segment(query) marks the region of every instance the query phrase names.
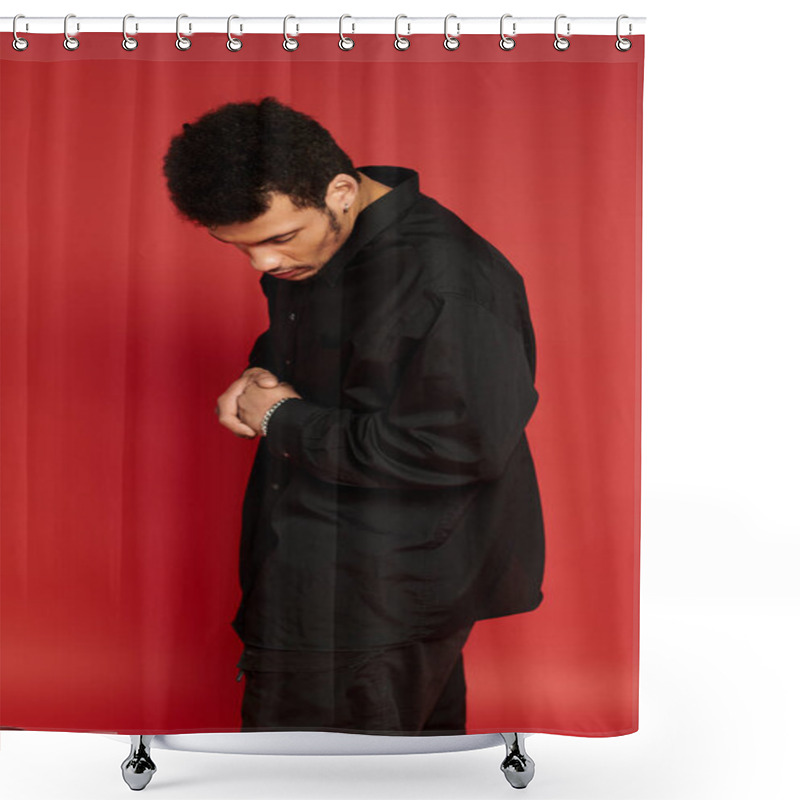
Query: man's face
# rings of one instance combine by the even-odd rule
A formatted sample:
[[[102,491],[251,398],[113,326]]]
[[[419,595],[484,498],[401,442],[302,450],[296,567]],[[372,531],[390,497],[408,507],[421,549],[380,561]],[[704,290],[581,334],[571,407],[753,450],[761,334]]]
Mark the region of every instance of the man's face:
[[[296,281],[305,280],[316,274],[330,259],[341,246],[349,234],[338,221],[330,209],[297,208],[287,195],[272,193],[270,210],[252,221],[209,228],[209,232],[214,238],[233,245],[246,254],[255,269],[280,279]]]

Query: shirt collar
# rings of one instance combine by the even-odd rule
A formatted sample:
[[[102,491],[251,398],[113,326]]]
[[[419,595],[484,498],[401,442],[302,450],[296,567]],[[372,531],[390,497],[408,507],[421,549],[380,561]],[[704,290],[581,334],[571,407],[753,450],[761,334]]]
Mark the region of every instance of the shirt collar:
[[[356,168],[372,179],[392,187],[392,190],[366,206],[358,215],[350,235],[341,247],[316,275],[333,286],[338,280],[344,268],[363,247],[385,229],[397,220],[416,202],[420,195],[418,172],[409,168],[390,166],[364,166]]]

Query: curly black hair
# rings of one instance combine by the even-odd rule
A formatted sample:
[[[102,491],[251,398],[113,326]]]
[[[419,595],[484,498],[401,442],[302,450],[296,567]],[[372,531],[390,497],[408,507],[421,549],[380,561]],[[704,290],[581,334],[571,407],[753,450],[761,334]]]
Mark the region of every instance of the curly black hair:
[[[279,102],[272,96],[257,102],[230,103],[204,114],[195,123],[184,123],[182,133],[174,137],[164,158],[163,168],[172,202],[183,216],[206,227],[248,222],[268,211],[270,206],[270,191],[288,195],[297,206],[324,209],[328,185],[337,174],[344,173],[362,181],[350,158],[338,146],[329,132],[314,119]]]

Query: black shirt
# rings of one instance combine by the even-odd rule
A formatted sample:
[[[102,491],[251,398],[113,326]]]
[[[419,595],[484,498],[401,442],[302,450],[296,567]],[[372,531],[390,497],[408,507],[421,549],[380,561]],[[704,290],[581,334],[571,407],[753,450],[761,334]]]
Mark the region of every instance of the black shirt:
[[[540,604],[544,556],[543,524],[536,476],[524,429],[536,406],[534,337],[523,280],[503,255],[450,211],[420,192],[417,172],[400,167],[360,167],[362,173],[394,188],[361,210],[349,238],[317,274],[301,282],[282,281],[264,273],[260,282],[268,301],[270,326],[250,351],[249,366],[262,366],[293,385],[302,398],[285,401],[271,417],[267,438],[260,440],[244,500],[240,561],[242,601],[232,625],[245,644],[261,648],[349,651],[444,635],[471,621],[532,610]]]

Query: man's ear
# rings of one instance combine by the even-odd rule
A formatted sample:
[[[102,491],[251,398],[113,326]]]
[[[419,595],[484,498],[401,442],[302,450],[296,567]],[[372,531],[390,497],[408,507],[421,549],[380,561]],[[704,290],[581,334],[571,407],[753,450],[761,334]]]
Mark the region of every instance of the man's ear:
[[[329,208],[340,210],[346,205],[351,207],[354,203],[359,187],[358,181],[351,176],[345,173],[338,173],[329,183],[326,198],[326,202]]]

